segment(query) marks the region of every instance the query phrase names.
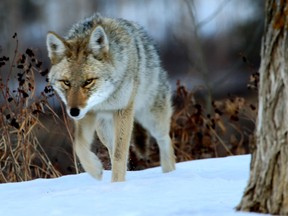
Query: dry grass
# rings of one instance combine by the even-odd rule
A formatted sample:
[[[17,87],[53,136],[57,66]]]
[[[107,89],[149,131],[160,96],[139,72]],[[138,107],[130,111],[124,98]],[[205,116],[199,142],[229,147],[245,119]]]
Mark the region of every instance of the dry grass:
[[[0,129],[1,133],[0,142],[0,182],[10,182],[30,180],[36,178],[46,178],[57,177],[61,175],[54,167],[40,144],[33,129],[37,127],[45,128],[39,119],[40,114],[49,115],[53,112],[48,103],[48,98],[54,95],[50,86],[46,86],[39,96],[36,96],[35,90],[36,88],[36,75],[40,75],[44,80],[48,70],[41,70],[42,63],[35,56],[31,49],[27,49],[25,53],[19,53],[18,48],[18,41],[16,33],[13,37],[16,45],[14,54],[12,59],[6,56],[0,57],[0,84],[1,104]]]

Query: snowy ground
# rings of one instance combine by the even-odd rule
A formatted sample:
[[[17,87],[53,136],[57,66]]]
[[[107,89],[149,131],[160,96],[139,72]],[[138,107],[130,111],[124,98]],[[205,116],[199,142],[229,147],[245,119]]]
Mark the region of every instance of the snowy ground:
[[[139,171],[128,172],[126,182],[116,183],[110,183],[111,171],[105,171],[103,180],[99,181],[95,180],[86,173],[75,175],[66,176],[56,179],[38,179],[33,181],[18,183],[0,184],[0,215],[11,216],[59,216],[86,216],[90,215],[101,216],[157,216],[216,215],[255,215],[253,214],[235,212],[234,208],[239,202],[248,179],[249,171],[250,156],[246,155],[215,159],[210,159],[187,162],[177,164],[177,170],[167,174],[161,173],[160,167]]]

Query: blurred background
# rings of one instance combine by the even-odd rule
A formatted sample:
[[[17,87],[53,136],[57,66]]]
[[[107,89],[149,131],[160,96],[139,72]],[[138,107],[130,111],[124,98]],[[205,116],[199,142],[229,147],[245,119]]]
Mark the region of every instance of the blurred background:
[[[170,134],[173,140],[177,162],[188,160],[250,153],[253,148],[254,133],[257,111],[257,92],[247,88],[249,81],[257,91],[259,73],[261,39],[264,25],[264,0],[129,0],[1,0],[0,9],[0,92],[3,97],[0,97],[1,106],[0,131],[2,135],[0,139],[0,182],[18,181],[36,178],[56,177],[63,174],[76,173],[78,165],[72,152],[73,125],[61,110],[58,99],[54,97],[36,99],[31,92],[36,88],[39,94],[47,84],[43,78],[36,77],[35,83],[28,72],[40,66],[45,70],[50,67],[46,49],[46,35],[49,30],[64,36],[74,23],[97,12],[105,16],[132,20],[143,26],[155,41],[158,47],[164,67],[167,71],[174,91],[173,101],[175,109],[172,119]],[[159,165],[159,152],[154,140],[149,140],[151,144],[148,150],[138,154],[134,147],[144,144],[146,139],[136,134],[130,150],[129,169],[135,170]],[[92,149],[100,158],[107,170],[111,167],[106,149],[96,140]],[[60,109],[51,112],[43,111],[48,99],[52,107]],[[45,93],[51,94],[46,88]],[[19,156],[16,163],[15,155]],[[16,63],[13,57],[16,53]],[[17,33],[17,38],[12,37]]]
[[[99,12],[104,16],[133,20],[143,26],[154,39],[159,48],[163,64],[169,73],[172,83],[175,84],[178,79],[192,89],[201,86],[207,87],[216,96],[226,94],[229,88],[229,93],[245,93],[247,81],[251,72],[250,67],[258,68],[260,59],[260,48],[264,19],[264,0],[258,0],[156,0],[120,0],[116,1],[110,0],[48,0],[1,0],[0,9],[0,45],[3,53],[13,52],[15,44],[11,39],[14,33],[18,33],[20,48],[30,48],[36,51],[38,57],[44,61],[44,66],[50,67],[45,46],[46,34],[50,30],[64,36],[73,24],[81,19],[89,16],[95,12]]]

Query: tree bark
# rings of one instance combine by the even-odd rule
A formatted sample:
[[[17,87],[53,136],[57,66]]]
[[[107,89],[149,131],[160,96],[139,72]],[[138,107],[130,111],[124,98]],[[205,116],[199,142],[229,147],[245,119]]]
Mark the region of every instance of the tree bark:
[[[287,34],[288,26],[288,0],[266,0],[266,16],[264,34],[262,41],[259,90],[259,106],[256,133],[256,150],[253,152],[250,170],[250,178],[241,201],[236,210],[245,211],[249,211],[274,214],[279,215],[288,215],[288,119],[288,38]]]

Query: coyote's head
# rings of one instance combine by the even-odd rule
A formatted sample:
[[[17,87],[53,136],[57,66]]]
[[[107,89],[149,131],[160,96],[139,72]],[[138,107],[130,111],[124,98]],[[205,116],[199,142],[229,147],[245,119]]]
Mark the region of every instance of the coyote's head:
[[[83,118],[88,111],[108,98],[114,90],[115,82],[112,77],[115,75],[115,70],[109,50],[109,43],[108,38],[103,28],[99,25],[83,38],[83,36],[70,39],[65,39],[50,31],[47,36],[47,44],[48,54],[51,61],[52,65],[49,75],[49,81],[64,102],[69,116],[77,120]]]

